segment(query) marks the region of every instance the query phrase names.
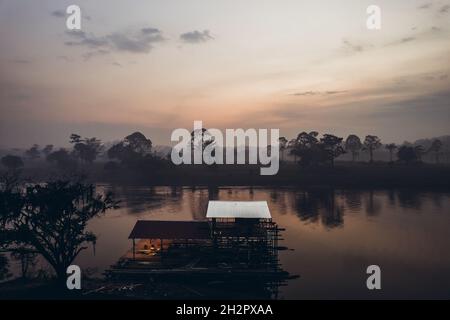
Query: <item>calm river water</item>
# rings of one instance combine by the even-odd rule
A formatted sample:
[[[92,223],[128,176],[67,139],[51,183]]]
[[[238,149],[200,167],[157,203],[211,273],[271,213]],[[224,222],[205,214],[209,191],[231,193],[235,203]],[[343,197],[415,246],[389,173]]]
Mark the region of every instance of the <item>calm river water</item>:
[[[99,273],[112,264],[132,246],[128,236],[137,219],[174,220],[199,220],[205,217],[208,200],[266,200],[275,221],[284,228],[282,245],[293,250],[280,251],[280,258],[283,269],[300,277],[290,281],[280,289],[279,298],[289,299],[322,298],[450,298],[450,193],[431,191],[393,190],[370,190],[310,189],[229,187],[213,188],[121,187],[101,185],[100,189],[110,190],[122,201],[120,209],[108,213],[90,222],[90,228],[98,237],[95,255],[91,248],[83,252],[76,261],[84,269]],[[382,290],[370,292],[366,286],[366,267],[373,264],[380,266]]]

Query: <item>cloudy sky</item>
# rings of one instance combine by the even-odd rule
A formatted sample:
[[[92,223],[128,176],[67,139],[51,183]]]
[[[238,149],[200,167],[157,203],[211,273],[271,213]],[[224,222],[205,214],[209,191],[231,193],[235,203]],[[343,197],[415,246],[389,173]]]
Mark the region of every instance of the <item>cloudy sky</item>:
[[[32,1],[0,0],[0,147],[28,146],[34,143],[64,145],[72,132],[114,141],[138,129],[158,144],[169,144],[171,131],[176,128],[192,128],[194,120],[202,120],[205,127],[226,128],[280,128],[281,134],[291,138],[299,132],[313,130],[345,136],[352,133],[360,135],[377,134],[387,143],[450,134],[450,0],[314,0],[253,0],[231,1],[222,0],[96,1]],[[82,32],[68,32],[65,25],[65,8],[71,4],[78,4],[82,10]],[[366,28],[366,7],[371,4],[380,5],[382,12],[382,28],[377,32]]]

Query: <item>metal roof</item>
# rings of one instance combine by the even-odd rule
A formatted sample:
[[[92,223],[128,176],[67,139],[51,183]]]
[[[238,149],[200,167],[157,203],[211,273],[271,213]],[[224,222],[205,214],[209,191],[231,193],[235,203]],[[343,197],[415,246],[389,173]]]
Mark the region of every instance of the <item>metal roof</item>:
[[[266,219],[270,219],[271,215],[266,201],[209,201],[208,206],[206,218],[247,218]]]
[[[138,220],[135,225],[129,236],[129,239],[211,239],[209,225],[207,221],[167,221],[145,220]]]

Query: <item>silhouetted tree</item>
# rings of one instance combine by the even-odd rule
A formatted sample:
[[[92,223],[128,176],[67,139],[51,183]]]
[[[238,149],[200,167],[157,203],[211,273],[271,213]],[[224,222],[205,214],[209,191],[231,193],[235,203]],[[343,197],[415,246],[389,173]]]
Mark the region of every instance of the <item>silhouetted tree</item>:
[[[30,159],[32,160],[36,160],[36,159],[40,158],[40,156],[39,145],[35,144],[31,147],[31,148],[25,151],[25,156]]]
[[[72,134],[70,138],[70,143],[74,145],[73,152],[74,156],[78,158],[87,163],[92,163],[97,157],[101,152],[102,148],[101,140],[94,138],[96,137],[90,138],[86,138],[82,139],[78,134]]]
[[[352,156],[352,160],[354,163],[359,155],[359,153],[362,148],[362,144],[360,138],[356,135],[352,134],[348,136],[345,143],[345,148],[346,150],[351,152]]]
[[[290,149],[289,154],[294,156],[294,163],[297,163],[297,155],[295,150],[297,147],[297,140],[298,139],[294,138],[290,140],[289,140],[287,145],[287,149]]]
[[[395,143],[391,143],[386,145],[385,144],[385,148],[389,151],[390,155],[390,161],[392,164],[393,160],[393,153],[396,148],[397,150],[397,147]]]
[[[147,155],[151,154],[152,148],[152,142],[151,140],[146,138],[143,134],[139,132],[136,132],[126,137],[125,138],[123,142],[125,146],[130,148],[132,151],[141,155]]]
[[[414,149],[414,147],[405,145],[403,145],[398,148],[397,156],[399,160],[400,161],[406,163],[410,163],[418,160],[417,155]]]
[[[416,156],[418,161],[422,161],[422,157],[425,153],[425,150],[423,146],[422,145],[418,145],[414,147],[414,152],[415,150]]]
[[[373,151],[381,147],[381,143],[380,139],[376,136],[371,135],[367,135],[365,138],[364,143],[364,149],[362,150],[366,150],[369,152],[370,160],[371,164],[373,161]]]
[[[318,133],[314,131],[309,133],[303,132],[300,133],[292,144],[291,154],[299,157],[300,159],[299,163],[303,166],[306,166],[319,163],[323,155],[322,150],[318,147],[319,141],[317,138]]]
[[[3,165],[10,170],[16,170],[24,166],[24,164],[21,158],[22,157],[11,155],[7,155],[3,157],[2,157],[1,161],[2,165]]]
[[[279,140],[279,148],[281,155],[281,161],[284,161],[284,152],[286,149],[288,144],[288,140],[284,137],[280,137]]]
[[[39,253],[53,268],[61,283],[65,282],[67,268],[82,250],[86,249],[88,243],[95,244],[97,236],[86,230],[88,220],[109,209],[117,207],[117,202],[113,201],[111,194],[102,195],[95,193],[95,186],[77,182],[57,181],[43,184],[36,184],[25,188],[24,192],[16,193],[12,192],[8,194],[14,197],[11,201],[20,203],[19,210],[15,212],[8,225],[12,241],[9,249],[13,251],[22,250]]]
[[[191,151],[192,162],[193,164],[194,156],[194,151],[197,150],[201,150],[202,154],[206,147],[210,145],[214,145],[215,143],[215,139],[206,128],[202,128],[202,129],[195,130],[191,132],[191,147],[192,153]],[[214,150],[211,155],[214,156]]]
[[[435,156],[435,162],[438,163],[439,163],[439,159],[441,148],[442,150],[442,142],[438,139],[434,139],[432,143],[430,149],[429,148],[428,152],[433,152]]]
[[[331,163],[331,166],[334,167],[334,159],[345,153],[345,151],[342,145],[343,138],[335,136],[331,134],[324,134],[322,138],[320,140],[321,144],[321,148],[326,152]]]
[[[11,273],[9,271],[9,262],[7,258],[2,254],[0,254],[0,281],[7,279],[10,277],[11,277]]]
[[[46,157],[53,151],[53,147],[55,147],[51,144],[49,144],[45,146],[42,150],[42,152],[45,156]]]
[[[107,152],[108,157],[111,159],[117,159],[123,164],[129,167],[136,168],[141,165],[143,160],[150,160],[151,156],[152,144],[151,140],[146,138],[141,132],[136,132],[124,138],[124,140],[112,146]]]
[[[37,253],[33,250],[31,250],[27,248],[18,248],[14,250],[13,250],[11,254],[12,257],[16,260],[20,262],[21,268],[21,277],[23,278],[27,278],[29,270],[32,267],[36,264],[36,259]]]
[[[62,148],[49,154],[46,158],[48,162],[56,164],[58,167],[62,169],[67,168],[71,168],[75,165],[74,161],[72,157],[66,149]]]

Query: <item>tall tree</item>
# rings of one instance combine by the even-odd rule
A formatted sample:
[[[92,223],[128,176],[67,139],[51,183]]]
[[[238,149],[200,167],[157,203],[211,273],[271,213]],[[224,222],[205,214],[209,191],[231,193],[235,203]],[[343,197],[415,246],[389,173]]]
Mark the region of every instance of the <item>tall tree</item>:
[[[285,151],[287,147],[288,141],[285,137],[280,137],[279,140],[279,148],[281,155],[281,160],[283,163],[284,159],[284,151]]]
[[[14,196],[11,201],[20,203],[19,209],[10,220],[8,227],[10,231],[9,236],[12,241],[9,249],[13,251],[21,249],[39,253],[53,268],[59,280],[65,282],[67,269],[82,250],[86,249],[87,244],[95,244],[96,236],[87,230],[87,224],[90,219],[107,210],[117,207],[117,203],[112,198],[111,194],[102,195],[96,193],[94,185],[65,181],[57,181],[29,186],[21,194],[9,193],[10,196]]]
[[[300,158],[299,164],[303,166],[307,166],[313,163],[315,159],[314,158],[314,153],[316,148],[319,141],[317,138],[318,132],[312,132],[308,133],[304,131],[297,135],[296,139],[291,143],[291,154],[293,154],[295,158],[298,157]]]
[[[21,157],[12,155],[7,155],[1,158],[1,163],[10,170],[16,170],[24,166],[23,159],[22,161]]]
[[[409,164],[409,163],[417,161],[417,155],[415,151],[414,147],[407,145],[403,145],[398,148],[397,155],[399,161]]]
[[[296,153],[297,145],[297,140],[296,138],[292,138],[294,139],[289,140],[287,145],[287,149],[289,149],[289,154],[294,156],[294,163],[297,163],[297,151]]]
[[[385,148],[389,151],[390,155],[390,161],[392,164],[393,160],[393,153],[396,148],[397,150],[397,147],[395,143],[391,143],[386,145],[385,144]]]
[[[51,144],[49,144],[45,146],[42,150],[42,152],[45,156],[46,157],[53,151],[53,147],[55,147]]]
[[[100,140],[94,137],[92,138],[86,138],[82,139],[78,134],[72,134],[70,138],[70,143],[74,144],[73,151],[74,156],[87,163],[92,163],[97,157],[100,153],[103,147]]]
[[[39,145],[35,144],[31,147],[31,148],[25,151],[25,156],[30,159],[32,160],[36,160],[36,159],[40,158],[40,154]]]
[[[139,132],[135,132],[125,137],[123,142],[125,146],[130,148],[133,152],[137,153],[143,156],[151,154],[152,150],[152,141]]]
[[[331,134],[324,134],[322,138],[320,139],[321,145],[321,146],[325,151],[326,152],[331,163],[331,166],[334,167],[334,159],[345,153],[345,151],[342,145],[343,138],[335,136]]]
[[[141,132],[136,132],[132,134],[127,136],[120,142],[114,145],[109,149],[108,148],[107,154],[110,159],[117,159],[123,164],[130,167],[135,167],[143,161],[151,156],[152,146],[151,140],[146,138]]]
[[[72,168],[76,165],[75,161],[71,155],[66,149],[62,148],[49,154],[46,159],[48,162],[56,164],[60,169],[68,169]]]
[[[416,145],[414,148],[415,154],[416,152],[417,159],[418,161],[422,161],[422,157],[425,153],[425,150],[423,146],[421,145]]]
[[[356,135],[352,134],[348,136],[345,142],[345,148],[346,150],[351,152],[352,156],[352,161],[355,162],[363,145],[362,144],[360,138]]]
[[[381,147],[381,143],[380,139],[376,136],[372,135],[368,135],[365,137],[364,144],[364,149],[362,150],[365,150],[369,152],[370,160],[371,164],[373,161],[373,151]]]
[[[435,156],[435,162],[438,163],[439,163],[439,158],[441,149],[443,144],[442,143],[439,139],[434,139],[432,143],[430,149],[427,151],[432,152],[433,152]]]

